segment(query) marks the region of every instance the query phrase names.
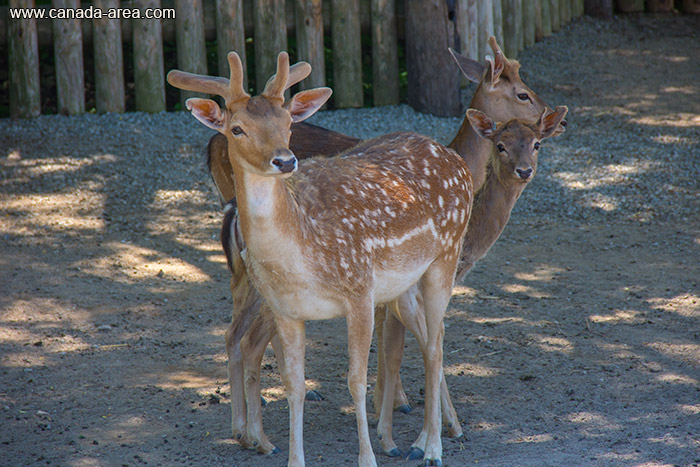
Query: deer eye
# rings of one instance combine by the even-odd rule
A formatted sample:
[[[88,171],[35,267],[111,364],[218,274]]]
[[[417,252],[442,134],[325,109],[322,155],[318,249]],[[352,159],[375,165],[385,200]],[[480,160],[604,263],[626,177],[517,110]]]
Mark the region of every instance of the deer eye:
[[[530,98],[528,94],[526,93],[519,93],[521,94],[517,94],[518,99],[519,99],[522,101],[530,101]]]
[[[500,144],[496,144],[498,145],[496,146],[499,152],[503,152],[505,151],[505,147],[504,145],[499,143]]]
[[[239,126],[234,126],[231,130],[232,134],[236,136],[243,134],[245,134],[244,130]]]
[[[535,150],[539,150],[540,148],[540,142],[535,142],[534,147]]]

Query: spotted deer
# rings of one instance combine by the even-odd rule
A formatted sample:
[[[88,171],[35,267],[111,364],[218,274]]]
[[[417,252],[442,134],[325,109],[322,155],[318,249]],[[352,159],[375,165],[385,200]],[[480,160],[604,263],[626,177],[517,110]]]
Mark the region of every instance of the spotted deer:
[[[232,404],[232,430],[234,438],[244,446],[254,448],[263,453],[270,453],[278,450],[264,434],[260,408],[260,362],[268,342],[272,341],[276,356],[281,357],[275,337],[276,330],[268,307],[248,279],[244,264],[235,248],[229,251],[229,263],[232,272],[231,289],[234,302],[234,315],[226,336]],[[494,53],[493,58],[487,57],[487,67],[451,51],[461,70],[467,78],[479,83],[469,106],[481,110],[497,120],[506,121],[514,117],[534,123],[548,106],[520,80],[518,62],[506,58],[493,37],[489,41]],[[358,139],[301,122],[292,124],[290,147],[299,159],[318,154],[334,155],[359,143]],[[486,175],[486,163],[494,147],[492,143],[479,137],[466,117],[449,147],[453,148],[464,158],[476,181],[475,187],[481,186]],[[399,352],[390,356],[400,361],[403,347],[404,327],[389,313],[386,317],[387,333],[382,332],[386,312],[379,306],[375,321],[377,325],[379,365],[374,395],[376,415],[380,416],[384,382],[384,340],[401,343]],[[224,199],[234,196],[233,174],[228,157],[226,136],[218,133],[211,138],[208,149],[208,160],[212,175]],[[462,430],[443,379],[441,395],[444,422],[450,436],[461,436]],[[397,375],[394,403],[403,411],[409,411],[410,407]],[[401,308],[422,307],[422,298],[414,293],[401,300]],[[391,455],[401,455],[401,451],[383,442],[385,452]],[[231,245],[227,238],[231,230],[223,228],[222,241],[225,248]],[[236,210],[229,210],[227,217],[235,224]],[[468,236],[465,241],[465,250],[472,240]],[[563,122],[554,134],[564,131]],[[413,456],[420,456],[420,451],[412,449]]]
[[[451,294],[458,258],[471,211],[473,187],[469,168],[458,154],[427,137],[412,133],[396,133],[369,140],[334,158],[312,158],[300,164],[289,148],[291,122],[304,120],[324,104],[331,92],[327,87],[298,92],[286,103],[283,94],[288,81],[289,59],[285,52],[279,54],[276,75],[266,85],[262,95],[251,97],[243,90],[241,62],[236,53],[229,53],[230,80],[189,74],[175,70],[169,74],[171,84],[188,80],[198,91],[219,94],[226,102],[223,110],[212,100],[195,98],[187,100],[187,107],[200,122],[226,135],[235,188],[239,226],[230,238],[243,243],[236,245],[251,280],[272,311],[283,358],[281,371],[290,411],[289,465],[304,465],[303,432],[305,321],[341,317],[347,318],[349,363],[348,384],[355,406],[359,443],[359,465],[377,465],[370,442],[366,406],[367,363],[373,327],[375,305],[395,302],[409,287],[418,286],[423,296],[422,322],[428,336],[423,359],[435,364],[426,367],[424,437],[421,441],[426,463],[441,464],[440,409],[439,393],[442,376],[443,319]]]

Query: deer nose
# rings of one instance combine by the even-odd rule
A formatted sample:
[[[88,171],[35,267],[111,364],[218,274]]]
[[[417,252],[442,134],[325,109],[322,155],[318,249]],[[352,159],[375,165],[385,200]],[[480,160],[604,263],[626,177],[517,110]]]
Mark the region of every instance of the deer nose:
[[[532,168],[529,168],[524,170],[522,169],[516,169],[516,173],[520,176],[521,179],[526,180],[530,178],[532,174]]]
[[[274,157],[271,163],[282,173],[289,173],[295,170],[297,165],[297,161],[296,157],[292,154],[286,154],[288,155]]]

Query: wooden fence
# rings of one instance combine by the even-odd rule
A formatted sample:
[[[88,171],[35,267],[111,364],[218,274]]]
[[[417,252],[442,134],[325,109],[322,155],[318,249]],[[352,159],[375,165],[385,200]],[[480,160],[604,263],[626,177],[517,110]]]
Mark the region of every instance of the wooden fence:
[[[444,105],[431,94],[453,91],[454,85],[441,83],[435,72],[445,60],[456,70],[446,53],[447,45],[453,45],[471,58],[482,59],[489,52],[486,41],[489,35],[495,35],[508,57],[516,57],[520,50],[559,30],[572,20],[584,14],[584,7],[601,8],[611,15],[612,0],[405,0],[214,0],[91,0],[53,0],[51,5],[35,7],[35,0],[10,0],[10,6],[0,9],[0,30],[8,30],[7,36],[0,38],[0,47],[8,50],[10,116],[31,117],[41,114],[39,46],[53,46],[55,66],[55,87],[48,92],[55,93],[59,113],[76,114],[85,112],[85,75],[94,79],[95,109],[98,113],[126,111],[125,88],[133,86],[135,110],[153,112],[166,110],[163,42],[176,44],[177,68],[204,74],[216,72],[207,68],[206,43],[215,44],[219,74],[227,76],[226,52],[233,50],[238,52],[245,66],[247,60],[254,60],[253,80],[259,88],[274,71],[276,54],[294,42],[296,51],[291,58],[310,62],[314,71],[302,86],[313,87],[327,84],[326,68],[331,69],[335,108],[368,105],[363,96],[363,61],[371,63],[372,103],[377,106],[399,103],[399,52],[405,39],[406,56],[420,63],[408,66],[409,103],[417,108],[439,114]],[[125,83],[124,44],[131,44],[133,59],[133,84]],[[10,10],[18,8],[43,11],[44,18],[12,19]],[[616,0],[617,8],[644,9],[644,0]],[[647,0],[648,7],[657,11],[672,8],[673,0]],[[83,69],[84,53],[92,53],[93,70]],[[700,0],[683,0],[689,11],[700,8]],[[119,12],[120,19],[107,18],[108,12]],[[447,37],[436,37],[435,30],[448,31]],[[74,18],[48,19],[50,10],[54,16],[70,16]],[[332,51],[329,65],[325,63],[329,46]],[[192,95],[184,91],[180,95],[181,101]],[[104,15],[97,19],[96,9]],[[330,42],[324,33],[330,32]]]

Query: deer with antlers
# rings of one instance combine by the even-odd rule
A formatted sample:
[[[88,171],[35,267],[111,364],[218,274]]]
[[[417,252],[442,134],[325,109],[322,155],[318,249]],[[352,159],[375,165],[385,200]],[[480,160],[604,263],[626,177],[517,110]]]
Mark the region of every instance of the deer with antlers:
[[[225,110],[209,99],[188,99],[187,107],[199,121],[227,136],[229,158],[233,171],[241,244],[237,245],[253,283],[272,310],[284,362],[281,368],[290,410],[289,465],[303,465],[303,428],[305,320],[347,318],[349,364],[348,383],[355,406],[359,441],[359,465],[377,465],[370,442],[365,402],[368,354],[373,330],[375,304],[391,303],[412,286],[420,288],[423,297],[422,320],[428,342],[424,349],[426,377],[424,457],[427,463],[440,464],[442,455],[439,390],[442,377],[443,318],[451,293],[459,254],[471,211],[473,189],[469,168],[457,153],[426,137],[413,133],[391,134],[362,143],[338,157],[309,159],[300,165],[288,146],[292,121],[302,121],[323,105],[331,93],[327,87],[299,92],[285,103],[284,94],[289,74],[288,54],[281,52],[276,76],[268,82],[261,96],[250,97],[243,89],[241,63],[236,53],[229,53],[230,80],[170,71],[170,84],[186,82],[188,87],[225,97]]]
[[[267,343],[272,341],[276,356],[282,357],[275,337],[276,331],[269,309],[255,289],[250,285],[242,259],[229,240],[231,229],[223,228],[221,241],[228,250],[229,265],[232,271],[231,288],[234,301],[234,317],[226,335],[232,402],[232,429],[234,437],[244,446],[254,448],[263,453],[271,453],[277,450],[264,434],[261,417],[259,377],[260,363]],[[506,58],[493,37],[489,41],[495,56],[488,59],[488,67],[451,51],[461,70],[468,79],[479,83],[469,107],[480,109],[497,120],[506,121],[514,117],[534,124],[548,106],[520,80],[518,62]],[[290,146],[298,157],[302,158],[317,154],[333,155],[356,144],[361,140],[303,123],[293,123]],[[376,414],[380,416],[384,391],[384,363],[387,358],[402,359],[404,327],[391,313],[386,317],[387,332],[382,332],[385,310],[380,307],[376,319],[379,350],[377,382],[374,397]],[[486,176],[487,161],[494,149],[493,143],[481,138],[466,117],[449,147],[454,149],[465,159],[476,181],[475,186],[481,186]],[[224,199],[234,196],[231,165],[228,160],[226,136],[217,133],[211,138],[208,150],[208,160],[212,175]],[[498,237],[502,229],[491,232],[489,237],[476,239],[476,235],[466,236],[460,270],[462,277],[477,258],[482,257]],[[443,417],[449,436],[460,436],[462,430],[443,379],[441,394]],[[405,411],[410,410],[397,373],[392,404],[387,409],[395,405]],[[401,299],[401,308],[410,309],[423,306],[419,292]],[[390,443],[391,436],[386,434],[381,438],[384,451],[390,455],[401,455],[401,451]],[[307,69],[300,63],[291,68],[297,68],[300,73],[288,81],[288,87],[304,77],[302,72]],[[470,223],[490,218],[488,212],[475,212]],[[512,206],[491,215],[507,220]],[[385,358],[384,340],[395,344],[394,350]],[[229,210],[226,224],[235,223],[235,210]],[[420,449],[414,446],[409,454],[413,457],[422,457]],[[564,131],[563,120],[554,134]],[[422,334],[419,327],[412,332]],[[391,419],[385,416],[385,425]]]

